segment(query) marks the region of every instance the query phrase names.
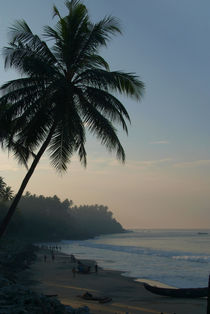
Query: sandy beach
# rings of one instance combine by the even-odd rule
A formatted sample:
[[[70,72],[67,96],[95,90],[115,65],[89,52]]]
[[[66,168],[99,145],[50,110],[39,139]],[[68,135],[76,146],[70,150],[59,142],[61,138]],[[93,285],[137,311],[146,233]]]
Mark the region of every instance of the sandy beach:
[[[31,265],[29,269],[22,272],[21,279],[25,284],[29,285],[32,290],[49,295],[57,295],[59,300],[66,305],[70,305],[75,308],[86,305],[90,308],[92,313],[99,314],[114,313],[118,314],[123,313],[137,313],[146,314],[150,313],[179,314],[206,314],[206,299],[175,299],[167,297],[163,297],[152,294],[145,290],[142,283],[134,281],[132,278],[122,276],[120,272],[101,269],[100,265],[97,273],[94,272],[94,261],[86,261],[91,267],[91,273],[87,274],[77,273],[73,276],[72,269],[75,265],[71,260],[69,256],[60,252],[56,252],[54,262],[49,251],[40,250],[37,254],[37,261]],[[95,296],[104,296],[112,298],[111,302],[102,304],[97,301],[91,301],[80,298],[86,291]],[[48,256],[45,263],[44,259],[44,255]]]

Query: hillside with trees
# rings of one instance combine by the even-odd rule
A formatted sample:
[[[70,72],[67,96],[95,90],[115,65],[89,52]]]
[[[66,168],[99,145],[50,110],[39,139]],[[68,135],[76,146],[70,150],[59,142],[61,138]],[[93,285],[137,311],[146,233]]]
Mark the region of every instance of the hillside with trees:
[[[27,192],[22,198],[14,218],[8,230],[8,234],[14,235],[17,234],[19,238],[26,238],[35,241],[48,241],[66,239],[82,239],[89,238],[103,234],[115,233],[119,233],[124,231],[123,227],[117,222],[112,213],[107,206],[101,205],[88,205],[74,206],[73,201],[68,199],[61,201],[56,195],[52,197],[46,197],[42,195],[37,195]],[[0,180],[1,185],[0,190],[0,220],[2,220],[8,210],[8,207],[13,195],[11,188],[7,186],[2,177]],[[5,193],[9,191],[11,193]]]
[[[23,227],[22,231],[25,237],[39,238],[52,240],[53,239],[80,239],[93,237],[101,234],[116,233],[122,232],[123,230],[122,226],[113,217],[112,212],[108,210],[108,207],[101,205],[91,205],[73,206],[73,201],[67,199],[62,202],[56,195],[52,197],[48,197],[33,195],[27,193],[23,197],[19,205],[23,221]]]

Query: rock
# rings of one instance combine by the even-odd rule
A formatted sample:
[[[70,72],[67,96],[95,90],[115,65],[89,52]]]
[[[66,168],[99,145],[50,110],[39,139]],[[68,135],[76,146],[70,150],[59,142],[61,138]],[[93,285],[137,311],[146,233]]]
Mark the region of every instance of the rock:
[[[12,284],[12,282],[8,280],[8,279],[3,276],[0,276],[0,287],[8,286],[8,285]]]
[[[20,314],[24,313],[37,314],[60,314],[65,313],[65,306],[60,303],[57,299],[53,298],[49,298],[41,294],[36,293],[27,288],[23,286],[18,284],[6,286],[0,289],[0,313]]]

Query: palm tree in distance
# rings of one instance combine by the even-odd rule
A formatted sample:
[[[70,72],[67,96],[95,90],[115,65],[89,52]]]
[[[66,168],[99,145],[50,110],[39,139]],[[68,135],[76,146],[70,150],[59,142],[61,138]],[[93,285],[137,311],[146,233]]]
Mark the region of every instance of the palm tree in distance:
[[[3,201],[8,201],[13,199],[13,189],[12,191],[11,187],[7,186],[4,191],[3,196]]]
[[[1,201],[4,197],[4,194],[6,186],[6,184],[3,179],[4,178],[0,177],[0,199]]]
[[[49,43],[53,43],[51,47],[31,30],[24,20],[17,21],[15,25],[10,28],[11,41],[8,47],[4,48],[5,62],[5,67],[13,68],[20,72],[21,78],[7,82],[1,88],[3,94],[0,100],[0,140],[4,149],[12,150],[19,162],[27,166],[30,156],[33,159],[19,190],[15,197],[9,210],[0,227],[0,237],[3,235],[28,182],[44,152],[47,151],[52,165],[60,172],[66,171],[68,163],[74,153],[78,153],[81,163],[86,166],[85,135],[87,130],[98,138],[109,151],[116,151],[116,157],[124,163],[126,155],[118,138],[114,124],[118,122],[127,133],[126,120],[130,121],[128,113],[122,103],[114,95],[115,91],[140,100],[144,89],[143,83],[133,74],[120,71],[110,71],[108,63],[99,55],[99,49],[107,44],[112,35],[121,33],[118,21],[109,15],[94,25],[90,20],[87,9],[79,0],[65,1],[68,14],[65,18],[61,16],[58,10],[54,5],[54,15],[58,20],[54,28],[45,26],[43,35]]]
[[[5,201],[3,202],[7,201],[12,200],[13,196],[13,192],[11,188],[12,187],[7,186],[7,185],[4,181],[2,177],[0,177],[0,201]]]

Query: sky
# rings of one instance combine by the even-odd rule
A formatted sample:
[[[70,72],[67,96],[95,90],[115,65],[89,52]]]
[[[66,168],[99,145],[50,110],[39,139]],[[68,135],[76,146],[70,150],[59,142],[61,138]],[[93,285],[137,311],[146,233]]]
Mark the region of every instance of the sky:
[[[102,0],[84,0],[93,21],[98,21],[106,15],[112,15],[118,18],[122,24],[123,35],[114,37],[102,54],[109,63],[112,70],[121,70],[135,73],[146,84],[145,93],[141,102],[120,97],[131,118],[128,137],[119,129],[118,135],[126,151],[126,163],[122,164],[116,159],[114,154],[109,154],[94,138],[88,137],[87,143],[88,163],[86,170],[80,165],[77,156],[73,157],[66,174],[59,176],[51,166],[47,155],[44,156],[25,190],[35,194],[49,196],[56,195],[62,199],[72,199],[75,205],[86,204],[106,204],[119,222],[126,228],[210,228],[210,90],[209,86],[210,78],[210,2],[206,0],[116,0],[112,1]],[[0,2],[0,48],[6,46],[8,41],[8,28],[18,19],[25,19],[35,33],[41,35],[43,25],[54,25],[55,21],[52,17],[53,3],[65,14],[64,0],[17,0],[9,0]],[[26,172],[7,152],[0,151],[0,175],[16,193]],[[3,57],[0,57],[0,84],[17,77],[17,73],[4,70]]]

